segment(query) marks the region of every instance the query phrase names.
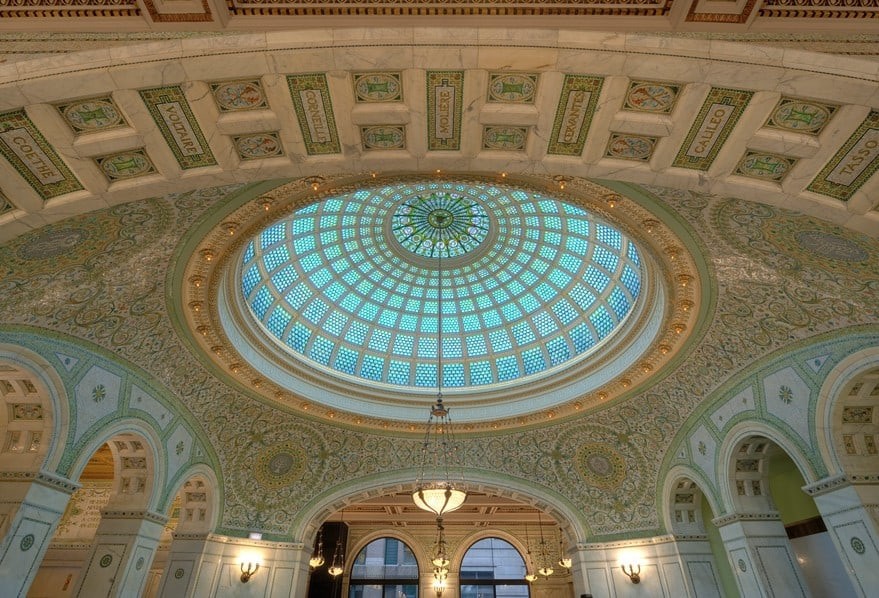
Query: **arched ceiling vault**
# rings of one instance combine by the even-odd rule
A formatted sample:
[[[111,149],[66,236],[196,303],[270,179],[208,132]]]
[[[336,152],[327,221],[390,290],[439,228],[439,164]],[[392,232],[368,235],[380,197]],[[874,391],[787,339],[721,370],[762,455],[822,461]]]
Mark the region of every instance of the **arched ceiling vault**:
[[[555,30],[466,30],[426,29],[367,30],[301,31],[173,40],[7,64],[0,69],[4,161],[0,161],[4,212],[0,217],[0,239],[7,239],[51,221],[121,202],[218,184],[349,173],[442,171],[543,174],[560,177],[584,176],[682,188],[748,198],[817,216],[875,236],[879,230],[876,132],[879,128],[879,62],[734,43]]]

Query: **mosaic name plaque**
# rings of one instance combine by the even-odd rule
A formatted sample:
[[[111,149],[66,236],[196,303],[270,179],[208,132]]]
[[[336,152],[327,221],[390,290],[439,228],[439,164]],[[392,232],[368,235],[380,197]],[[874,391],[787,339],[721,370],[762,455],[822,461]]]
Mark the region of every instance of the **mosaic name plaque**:
[[[0,151],[3,155],[29,183],[44,200],[83,189],[79,182],[22,110],[0,114]]]
[[[288,84],[295,110],[306,148],[306,152],[310,155],[316,155],[340,153],[341,149],[326,77],[323,73],[288,76]]]
[[[603,82],[603,78],[577,75],[566,75],[555,118],[547,152],[549,154],[559,155],[578,156],[582,154],[588,132]]]
[[[728,137],[752,96],[753,92],[712,87],[684,142],[673,163],[674,166],[699,170],[707,170],[713,162],[721,147]]]
[[[846,201],[879,169],[879,111],[872,111],[858,128],[806,189],[811,191]]]
[[[139,91],[141,96],[163,136],[174,154],[181,168],[189,169],[216,165],[216,161],[208,146],[203,134],[180,87],[176,86],[165,87]]]
[[[461,120],[462,110],[461,106],[462,98],[464,75],[463,71],[427,71],[428,93],[428,149],[433,151],[450,150],[460,150]]]

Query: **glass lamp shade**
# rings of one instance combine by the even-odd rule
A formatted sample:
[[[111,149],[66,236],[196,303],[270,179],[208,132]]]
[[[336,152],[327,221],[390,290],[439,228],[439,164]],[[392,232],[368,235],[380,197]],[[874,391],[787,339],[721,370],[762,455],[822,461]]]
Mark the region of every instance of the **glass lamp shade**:
[[[342,574],[343,573],[343,569],[341,566],[337,565],[333,565],[328,569],[328,573],[332,576],[335,577]]]
[[[572,565],[572,559],[565,557],[560,558],[558,565],[559,564],[562,568],[569,569],[570,569]]]
[[[319,553],[312,556],[309,560],[309,565],[313,568],[317,568],[323,565],[325,561],[324,557]]]
[[[548,577],[554,573],[554,569],[551,567],[547,565],[542,567],[538,569],[538,572],[541,576]]]
[[[444,554],[436,554],[431,562],[434,566],[441,569],[445,569],[449,566],[450,562]]]
[[[527,573],[524,577],[526,581],[530,582],[534,582],[538,577],[536,574],[532,573]]]
[[[450,485],[443,484],[441,485],[433,485],[419,488],[411,495],[416,506],[420,509],[434,513],[437,517],[441,517],[445,514],[456,510],[462,506],[467,496],[465,491],[460,489],[455,488]]]

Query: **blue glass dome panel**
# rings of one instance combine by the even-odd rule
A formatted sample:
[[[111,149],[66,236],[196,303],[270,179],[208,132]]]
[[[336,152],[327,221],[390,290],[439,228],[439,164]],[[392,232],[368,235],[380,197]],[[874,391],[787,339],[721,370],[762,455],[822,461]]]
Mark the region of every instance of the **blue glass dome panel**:
[[[588,355],[626,320],[637,303],[643,285],[642,259],[635,245],[620,231],[580,207],[538,193],[494,184],[429,181],[359,189],[306,206],[266,228],[243,247],[238,287],[251,315],[293,358],[341,376],[401,388],[424,389],[437,387],[438,357],[443,357],[442,385],[449,388],[484,387],[540,375]],[[441,352],[438,327],[443,322]]]

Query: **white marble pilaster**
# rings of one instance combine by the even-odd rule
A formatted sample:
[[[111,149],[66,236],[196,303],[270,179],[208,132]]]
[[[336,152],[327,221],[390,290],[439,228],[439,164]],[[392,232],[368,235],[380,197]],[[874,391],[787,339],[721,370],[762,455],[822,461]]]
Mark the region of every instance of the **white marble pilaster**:
[[[0,531],[5,533],[0,545],[0,595],[12,597],[25,596],[38,570],[53,535],[72,493],[79,485],[61,477],[46,472],[14,474],[7,471],[0,482]]]
[[[740,591],[741,595],[750,597],[781,598],[807,597],[811,596],[781,521],[776,513],[763,514],[731,514],[714,519],[714,523],[718,528]]]

